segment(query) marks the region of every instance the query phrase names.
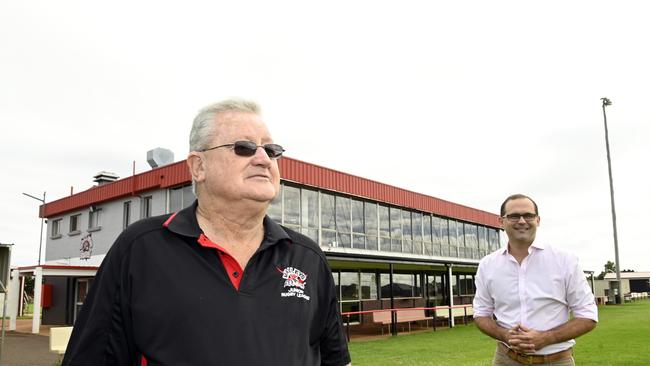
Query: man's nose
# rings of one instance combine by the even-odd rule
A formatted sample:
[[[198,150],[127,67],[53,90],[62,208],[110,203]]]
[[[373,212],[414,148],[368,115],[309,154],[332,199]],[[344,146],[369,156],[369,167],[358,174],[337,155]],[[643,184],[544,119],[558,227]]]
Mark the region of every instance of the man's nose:
[[[266,150],[262,147],[264,146],[258,146],[254,155],[253,154],[253,159],[255,164],[264,165],[268,165],[271,163],[271,159],[266,152]]]

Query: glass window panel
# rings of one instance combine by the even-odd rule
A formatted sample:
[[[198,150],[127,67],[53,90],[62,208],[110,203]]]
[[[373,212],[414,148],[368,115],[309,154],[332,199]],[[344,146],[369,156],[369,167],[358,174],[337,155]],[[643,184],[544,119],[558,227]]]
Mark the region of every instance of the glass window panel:
[[[390,239],[391,241],[391,251],[396,252],[402,252],[402,244],[401,239]]]
[[[378,229],[377,214],[377,204],[368,202],[364,202],[364,207],[365,229],[365,233],[368,235],[377,236]]]
[[[358,234],[353,234],[353,248],[362,249],[366,249],[366,238],[364,235]]]
[[[182,187],[178,187],[169,190],[169,212],[176,212],[182,209],[183,195]]]
[[[337,232],[336,236],[337,238],[337,244],[336,244],[338,247],[351,248],[351,243],[352,245],[351,238],[351,234],[349,233],[345,233]]]
[[[183,208],[190,206],[195,200],[196,198],[192,190],[192,186],[191,185],[187,185],[182,188],[183,196]]]
[[[364,222],[364,202],[356,200],[351,200],[352,220],[352,231],[356,233],[365,233]]]
[[[411,212],[407,211],[402,211],[402,228],[403,238],[408,239],[412,239],[412,227]]]
[[[390,285],[389,287],[390,281],[390,277],[388,273],[381,273],[380,276],[381,296],[383,298],[389,298],[390,296]]]
[[[315,229],[305,228],[304,227],[300,229],[300,232],[304,235],[305,235],[311,239],[315,242],[318,243],[318,229]]]
[[[469,253],[468,257],[476,259],[478,258],[478,228],[476,225],[464,223],[465,229],[465,245]]]
[[[299,226],[300,224],[300,189],[295,187],[285,186],[284,189],[284,225]]]
[[[457,245],[460,247],[464,247],[465,245],[464,225],[463,224],[462,222],[456,222],[457,232]]]
[[[414,291],[414,274],[393,274],[393,291],[394,297],[413,297]]]
[[[361,299],[377,299],[377,289],[376,274],[372,273],[361,273]]]
[[[336,196],[336,230],[341,233],[350,233],[351,226],[350,199],[346,197]]]
[[[390,211],[390,221],[391,235],[391,239],[401,239],[402,237],[401,213],[401,210],[397,208],[391,207],[389,211]]]
[[[335,211],[335,200],[334,196],[329,194],[321,193],[321,227],[324,229],[329,229],[336,230]]]
[[[489,228],[491,229],[488,229],[488,237],[490,249],[488,250],[491,252],[497,250],[499,247],[499,236],[497,230],[493,229]]]
[[[433,243],[431,242],[424,242],[424,254],[430,256],[434,255],[439,255],[439,253],[437,254],[434,251]]]
[[[330,246],[328,247],[336,246],[337,240],[336,236],[336,232],[331,230],[322,230],[322,235],[321,233],[322,239],[321,246]]]
[[[377,236],[366,236],[366,249],[369,250],[377,250],[378,247],[377,242],[378,240]]]
[[[416,254],[423,254],[423,246],[422,241],[416,240],[417,241],[413,241],[413,253]]]
[[[283,186],[281,186],[281,190],[276,197],[272,201],[267,209],[267,215],[273,220],[278,223],[281,223],[282,215],[282,192]]]
[[[420,213],[412,213],[412,235],[414,240],[422,240],[422,214]]]
[[[383,251],[390,251],[391,249],[391,240],[388,238],[380,237],[380,250]]]
[[[486,256],[488,248],[487,233],[487,228],[483,226],[479,226],[478,229],[478,241],[479,253],[480,257]]]
[[[389,209],[388,207],[379,205],[378,207],[379,213],[379,235],[382,237],[390,237],[390,226]]]
[[[432,230],[431,223],[432,225],[431,219],[432,219],[430,215],[423,215],[423,222],[422,220],[423,226],[423,240],[426,242],[431,242],[432,240]]]
[[[457,275],[453,274],[452,273],[451,280],[452,290],[452,294],[455,296],[459,295],[458,290],[457,279]]]
[[[345,302],[341,303],[341,311],[342,313],[351,312],[356,312],[360,311],[360,305],[359,301],[355,301],[351,302]],[[360,314],[352,314],[354,315],[349,315],[349,322],[352,323],[359,323],[360,321]],[[343,320],[343,322],[347,322],[348,320],[348,316],[342,316]]]
[[[419,274],[413,274],[414,285],[413,290],[413,296],[417,297],[421,297],[423,293],[423,291],[421,277]]]
[[[318,192],[311,190],[302,188],[301,191],[301,202],[302,200],[301,209],[301,227],[307,228],[318,229]]]
[[[412,253],[413,249],[413,244],[412,240],[404,239],[402,241],[402,251],[405,253]]]
[[[352,300],[359,300],[359,272],[341,272],[340,275],[341,297],[341,301]]]
[[[451,220],[448,220],[449,232],[450,255],[450,256],[455,257],[459,256],[458,255],[457,248],[458,243],[457,232],[457,222],[454,220],[449,219]]]

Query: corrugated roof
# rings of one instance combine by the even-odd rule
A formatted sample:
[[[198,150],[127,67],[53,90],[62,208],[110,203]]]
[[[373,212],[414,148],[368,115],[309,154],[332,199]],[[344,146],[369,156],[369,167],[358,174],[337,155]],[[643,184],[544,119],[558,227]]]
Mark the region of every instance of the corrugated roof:
[[[387,203],[488,226],[499,228],[498,215],[451,202],[371,180],[287,157],[283,157],[279,162],[280,173],[283,180]],[[51,217],[82,208],[155,189],[162,189],[192,182],[184,160],[154,169],[86,190],[48,203],[40,207],[40,217]]]

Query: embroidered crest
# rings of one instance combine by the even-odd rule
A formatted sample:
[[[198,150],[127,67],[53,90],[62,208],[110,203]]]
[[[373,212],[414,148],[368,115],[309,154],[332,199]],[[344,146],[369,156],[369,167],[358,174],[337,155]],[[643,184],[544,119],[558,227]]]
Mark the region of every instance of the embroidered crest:
[[[276,267],[278,272],[282,273],[282,277],[285,281],[283,286],[285,291],[281,293],[281,297],[295,297],[304,299],[308,301],[310,300],[310,296],[306,295],[304,290],[306,286],[307,275],[298,269],[293,267],[287,267],[283,269]]]

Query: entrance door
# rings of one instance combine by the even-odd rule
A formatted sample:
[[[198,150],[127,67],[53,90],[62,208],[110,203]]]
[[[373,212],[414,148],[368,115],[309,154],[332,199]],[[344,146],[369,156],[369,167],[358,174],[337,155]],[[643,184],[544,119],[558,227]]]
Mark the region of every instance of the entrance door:
[[[74,316],[74,321],[75,321],[82,307],[88,292],[94,278],[76,278],[75,291]]]

